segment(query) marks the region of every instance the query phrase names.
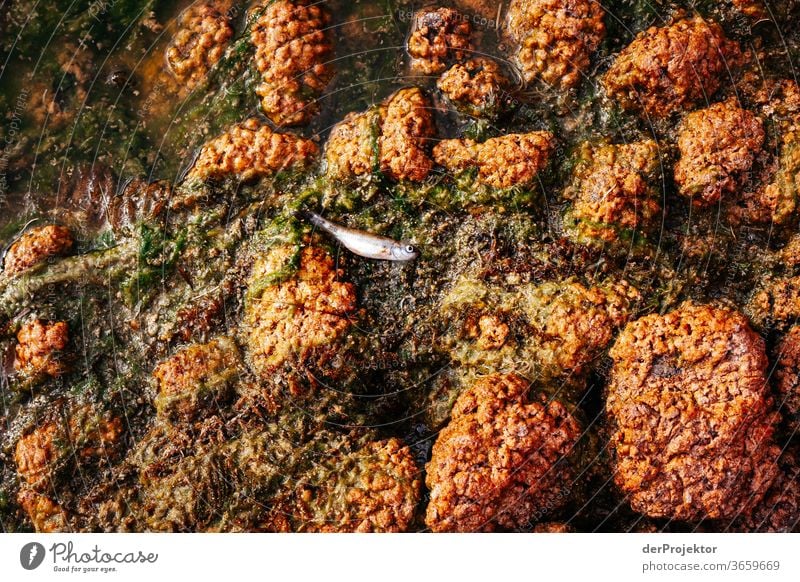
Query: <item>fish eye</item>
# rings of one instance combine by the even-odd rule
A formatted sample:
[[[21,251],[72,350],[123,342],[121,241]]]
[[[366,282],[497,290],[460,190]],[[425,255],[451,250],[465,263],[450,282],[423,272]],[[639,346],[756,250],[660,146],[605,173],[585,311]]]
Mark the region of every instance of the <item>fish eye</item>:
[[[413,245],[408,245],[405,247],[405,251],[409,254],[411,254],[417,252],[417,250],[415,246]]]

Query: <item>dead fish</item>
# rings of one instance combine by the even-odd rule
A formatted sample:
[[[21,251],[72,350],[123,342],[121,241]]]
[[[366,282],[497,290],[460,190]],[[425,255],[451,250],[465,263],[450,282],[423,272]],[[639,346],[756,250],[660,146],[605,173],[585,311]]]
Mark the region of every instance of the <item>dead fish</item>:
[[[315,213],[306,211],[302,214],[313,224],[328,233],[350,251],[359,256],[372,259],[396,261],[409,261],[419,257],[419,251],[414,245],[339,225],[332,222]]]

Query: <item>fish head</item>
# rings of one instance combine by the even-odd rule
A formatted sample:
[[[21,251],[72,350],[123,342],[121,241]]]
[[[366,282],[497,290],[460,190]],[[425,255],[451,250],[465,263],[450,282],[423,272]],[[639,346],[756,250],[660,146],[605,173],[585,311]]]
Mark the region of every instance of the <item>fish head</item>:
[[[417,247],[409,243],[402,242],[392,245],[391,250],[392,259],[399,261],[407,261],[415,259],[419,256],[419,251]]]

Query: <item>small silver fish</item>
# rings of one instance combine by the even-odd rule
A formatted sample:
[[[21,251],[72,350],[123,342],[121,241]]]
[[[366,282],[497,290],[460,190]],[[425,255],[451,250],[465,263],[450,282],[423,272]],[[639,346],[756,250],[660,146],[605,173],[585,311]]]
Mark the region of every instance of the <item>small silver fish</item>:
[[[343,226],[334,223],[313,212],[302,213],[315,225],[332,236],[345,247],[356,255],[372,259],[396,261],[409,261],[419,257],[419,251],[414,245]]]

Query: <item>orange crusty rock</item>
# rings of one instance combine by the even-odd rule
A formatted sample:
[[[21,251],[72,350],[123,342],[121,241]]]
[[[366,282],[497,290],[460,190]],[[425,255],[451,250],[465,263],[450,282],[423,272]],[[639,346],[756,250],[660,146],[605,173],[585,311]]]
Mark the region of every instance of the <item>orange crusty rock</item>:
[[[244,316],[244,329],[247,345],[247,351],[253,370],[264,379],[270,379],[274,371],[287,363],[301,363],[315,354],[329,351],[332,344],[350,328],[352,316],[356,308],[355,287],[350,283],[340,281],[342,274],[335,266],[333,258],[321,247],[307,246],[300,251],[299,266],[296,272],[283,280],[272,280],[275,275],[281,273],[295,249],[289,246],[280,246],[274,248],[255,264],[251,278],[251,289],[260,288],[247,303]]]
[[[63,454],[60,449],[59,439],[64,435],[57,422],[49,422],[20,437],[15,449],[15,461],[18,473],[23,480],[33,487],[39,489],[46,489],[49,481],[54,472],[54,465],[59,462]]]
[[[275,0],[251,9],[251,14],[258,15],[252,27],[251,42],[256,46],[255,65],[261,76],[261,82],[256,89],[264,114],[277,125],[298,125],[308,122],[319,110],[316,100],[333,77],[333,47],[330,34],[330,16],[324,4],[307,0]]]
[[[688,302],[666,315],[650,314],[627,325],[610,351],[613,363],[606,407],[613,429],[610,446],[614,458],[614,480],[635,511],[653,517],[692,521],[707,519],[732,519],[759,503],[776,476],[779,451],[772,439],[777,417],[773,411],[766,376],[767,361],[763,339],[751,329],[745,316],[729,308]]]
[[[386,101],[379,142],[381,171],[390,178],[400,180],[423,181],[432,168],[433,163],[429,155],[431,139],[435,131],[431,106],[429,100],[420,89],[414,87],[400,90]]]
[[[800,192],[800,88],[794,80],[753,78],[753,74],[744,74],[742,85],[749,94],[749,100],[771,129],[767,136],[773,138],[761,149],[776,152],[761,168],[752,172],[760,179],[755,188],[747,188],[741,193],[738,207],[734,207],[734,211],[739,210],[741,217],[754,222],[784,224],[796,215],[798,196]],[[756,87],[750,88],[751,83]]]
[[[733,99],[688,114],[681,123],[677,141],[680,157],[674,168],[674,178],[681,194],[689,198],[698,206],[706,206],[718,202],[723,194],[734,194],[742,184],[764,142],[765,134],[761,120],[751,112],[739,107]]]
[[[52,533],[65,532],[69,531],[69,527],[66,514],[62,508],[49,497],[26,487],[20,489],[16,499],[23,510],[27,514],[37,533]]]
[[[234,176],[241,180],[270,176],[284,170],[302,168],[308,166],[318,153],[318,146],[312,141],[289,134],[276,133],[266,125],[261,124],[257,119],[251,118],[208,142],[203,147],[188,177],[203,179]]]
[[[386,440],[373,442],[352,454],[321,460],[319,470],[326,475],[329,470],[331,474],[319,481],[324,485],[310,486],[302,482],[298,485],[293,512],[299,523],[297,529],[306,532],[403,532],[409,529],[420,499],[421,483],[420,472],[409,448],[395,437]]]
[[[440,302],[440,312],[449,323],[449,332],[441,338],[451,360],[466,368],[510,371],[533,368],[539,379],[555,380],[564,385],[564,380],[574,380],[584,377],[615,336],[617,331],[629,320],[642,298],[635,288],[623,281],[588,286],[574,278],[563,280],[525,283],[510,289],[504,289],[475,280],[472,276],[463,276],[456,281]]]
[[[601,3],[589,0],[512,0],[508,14],[508,31],[512,40],[518,45],[515,59],[526,82],[538,80],[559,90],[568,90],[576,86],[589,65],[591,55],[597,48],[605,36],[604,13]]]
[[[595,286],[587,286],[575,280],[545,282],[534,286],[524,292],[526,304],[525,312],[535,336],[532,341],[532,351],[539,363],[541,375],[553,377],[573,377],[585,374],[614,338],[616,333],[631,317],[642,297],[633,286],[624,281]]]
[[[727,39],[718,24],[696,16],[675,22],[665,27],[652,27],[636,36],[634,41],[620,52],[603,78],[607,93],[625,109],[641,111],[650,117],[663,118],[674,112],[691,108],[710,99],[722,84],[730,69],[738,64],[741,54],[738,44]]]
[[[568,229],[570,235],[576,237],[579,241],[594,240],[611,243],[620,239],[620,233],[636,231],[646,233],[652,229],[661,213],[660,193],[653,188],[652,183],[660,168],[658,143],[650,140],[621,144],[592,144],[586,141],[578,148],[578,161],[575,167],[573,180],[564,193],[564,197],[574,201],[568,215],[575,223],[572,230]]]
[[[68,252],[73,247],[73,238],[69,229],[58,225],[46,225],[28,230],[17,239],[9,248],[4,259],[4,272],[8,275],[13,275],[24,271],[42,262],[48,258],[59,256]]]
[[[496,528],[516,529],[530,524],[566,502],[568,497],[562,494],[564,487],[569,488],[575,475],[568,460],[581,434],[581,426],[562,403],[542,396],[528,399],[530,385],[525,379],[514,374],[485,376],[459,396],[453,408],[451,421],[440,433],[433,447],[426,478],[430,493],[425,522],[434,531],[458,531],[462,532],[491,531]]]
[[[418,11],[415,15],[413,28],[407,44],[408,50],[411,57],[411,67],[413,71],[425,74],[437,74],[443,72],[450,62],[463,60],[472,50],[471,38],[471,25],[468,19],[452,8],[441,8],[425,8]]]
[[[762,188],[757,191],[753,216],[755,220],[767,223],[784,224],[796,215],[797,206],[800,193],[800,130],[791,130],[783,133],[780,137],[779,143],[780,151],[775,162],[776,169],[772,175],[771,180]]]
[[[521,134],[511,134],[489,139],[481,143],[468,139],[457,139],[443,140],[436,145],[433,152],[435,161],[449,170],[455,171],[470,168],[478,168],[478,182],[497,188],[505,188],[531,185],[546,166],[554,147],[554,139],[551,133],[543,131]]]
[[[767,10],[763,0],[729,0],[736,9],[744,15],[754,20],[761,20],[769,17],[769,13]]]
[[[204,413],[212,413],[230,397],[232,384],[239,374],[239,361],[238,350],[235,344],[230,338],[222,337],[205,344],[196,344],[186,347],[158,365],[152,374],[158,383],[158,392],[154,403],[159,416],[170,420],[187,421],[195,420]]]
[[[181,14],[178,23],[178,29],[166,50],[166,59],[171,72],[183,90],[191,90],[204,79],[208,72],[221,58],[229,41],[233,35],[233,30],[226,12],[228,2],[206,2],[192,5]]]
[[[394,180],[423,181],[434,166],[429,154],[435,131],[431,103],[420,89],[413,87],[403,89],[393,94],[380,105],[364,112],[350,113],[332,129],[325,151],[325,156],[328,175],[340,181],[368,175],[377,171]]]
[[[90,405],[78,405],[65,410],[65,419],[55,418],[43,422],[21,436],[16,445],[14,458],[19,476],[30,487],[39,491],[53,490],[58,474],[71,462],[83,463],[111,458],[115,455],[123,433],[122,423],[119,418],[109,411],[101,411]]]
[[[784,330],[790,327],[800,315],[800,276],[786,277],[775,277],[767,276],[762,280],[761,284],[754,292],[746,306],[747,313],[753,322],[760,327],[773,326],[779,330]]]
[[[449,100],[456,108],[476,117],[483,116],[493,118],[498,115],[508,82],[496,62],[486,58],[475,58],[462,63],[455,64],[441,75],[437,82],[437,87]]]
[[[326,175],[338,180],[346,180],[360,176],[367,176],[378,170],[379,165],[376,138],[380,134],[383,117],[381,108],[375,107],[364,112],[352,112],[347,114],[344,119],[333,127],[325,147]]]
[[[63,360],[63,352],[67,348],[69,340],[69,332],[67,324],[63,322],[46,323],[40,320],[35,320],[23,325],[18,332],[17,336],[16,357],[14,363],[14,367],[16,371],[29,376],[43,376],[57,377],[64,373],[65,367]]]

